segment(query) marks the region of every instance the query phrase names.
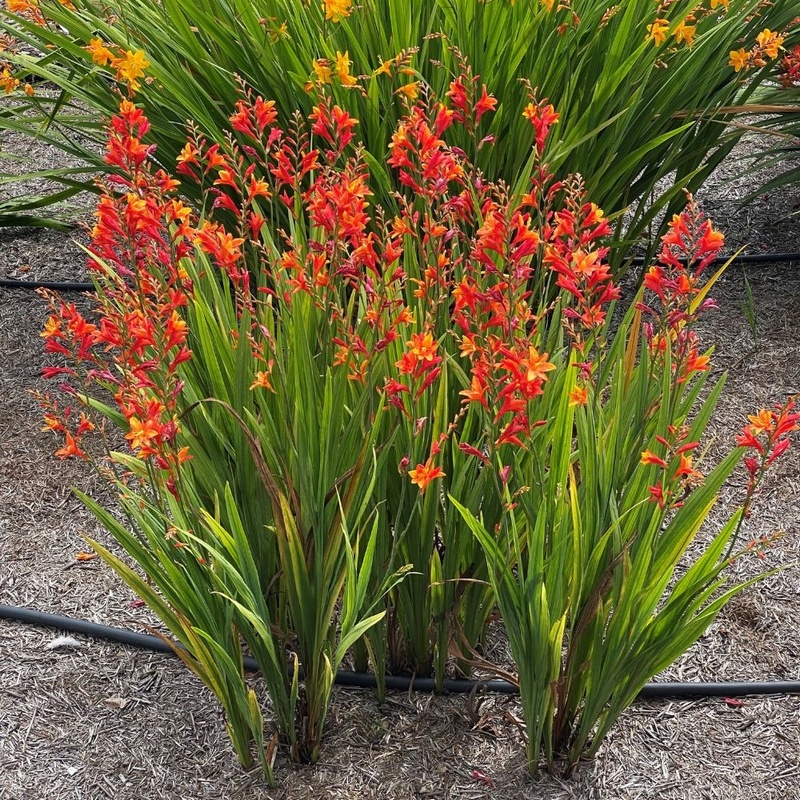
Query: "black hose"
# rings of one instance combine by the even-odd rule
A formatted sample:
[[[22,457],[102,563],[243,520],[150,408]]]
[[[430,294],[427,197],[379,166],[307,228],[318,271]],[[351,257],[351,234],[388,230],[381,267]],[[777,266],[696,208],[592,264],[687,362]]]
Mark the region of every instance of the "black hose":
[[[174,654],[172,648],[165,640],[158,637],[31,609],[0,604],[0,617],[25,623],[55,628],[153,651]],[[763,682],[680,682],[648,683],[639,694],[640,698],[710,697],[714,696],[733,697],[772,694],[800,694],[800,681],[767,681]],[[453,680],[444,680],[443,690],[452,693],[469,693],[477,688],[500,694],[518,694],[518,687],[506,680]],[[387,690],[436,692],[436,682],[430,678],[415,678],[403,676],[386,676],[385,683]],[[338,671],[334,681],[337,685],[365,688],[376,688],[377,680],[374,674]],[[256,672],[258,668],[254,658],[244,657],[245,670]]]
[[[0,279],[0,288],[25,289],[31,289],[44,288],[56,291],[73,291],[86,292],[95,291],[93,283],[72,282],[30,281],[7,279]],[[752,264],[786,262],[800,262],[800,252],[798,253],[782,253],[743,255],[735,257],[732,262],[736,264]],[[635,266],[642,266],[651,260],[641,256],[632,259],[631,264]],[[714,259],[711,264],[719,266],[728,261],[730,256],[722,256]]]
[[[731,259],[731,256],[719,256],[713,259],[710,263],[712,265],[720,266],[730,260],[732,264],[761,264],[783,262],[800,262],[800,252],[790,252],[788,253],[774,253],[743,255],[739,255]],[[652,260],[643,256],[633,257],[631,264],[634,266],[642,266],[648,263]],[[679,259],[680,263],[685,264],[687,259]]]

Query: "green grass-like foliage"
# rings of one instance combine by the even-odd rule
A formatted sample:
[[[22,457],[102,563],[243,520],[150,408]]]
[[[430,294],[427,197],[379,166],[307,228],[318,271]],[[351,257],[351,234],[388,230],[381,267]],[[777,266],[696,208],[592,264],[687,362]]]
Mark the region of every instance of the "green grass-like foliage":
[[[644,683],[696,640],[739,587],[722,585],[756,483],[799,425],[790,405],[751,417],[736,449],[704,477],[698,447],[724,382],[707,385],[710,353],[702,353],[694,327],[711,283],[702,276],[724,242],[692,201],[674,221],[634,303],[613,330],[615,304],[621,296],[606,259],[611,228],[578,177],[558,182],[543,162],[547,136],[559,117],[552,106],[530,97],[532,178],[521,196],[484,179],[459,144],[488,105],[481,90],[472,104],[424,96],[404,110],[386,164],[403,177],[394,219],[370,207],[370,162],[358,145],[356,120],[323,93],[308,119],[298,114],[282,129],[274,103],[244,90],[228,120],[234,133],[217,143],[193,128],[181,156],[180,174],[202,186],[204,216],[178,200],[176,181],[154,163],[149,124],[141,109],[124,100],[108,131],[107,166],[116,170],[101,193],[89,264],[97,286],[95,320],[50,293],[45,349],[63,360],[47,372],[67,385],[69,411],[57,398],[42,396],[48,426],[65,437],[58,454],[91,459],[120,495],[122,517],[81,495],[139,569],[94,542],[97,551],[154,610],[183,647],[177,654],[221,701],[236,754],[248,766],[255,752],[269,782],[279,745],[296,761],[317,761],[335,672],[350,652],[362,670],[432,673],[441,684],[449,669],[470,673],[495,606],[500,609],[516,663],[527,732],[529,768],[591,753]],[[690,549],[725,480],[746,452],[749,491],[710,546]],[[243,673],[242,644],[258,662],[272,706],[274,734],[266,733],[259,700]],[[93,457],[84,436],[116,426],[132,449]],[[672,584],[677,566],[685,560],[688,570]]]
[[[525,80],[558,108],[562,121],[548,160],[558,175],[580,173],[593,200],[613,216],[633,204],[633,214],[617,234],[632,240],[645,232],[665,203],[678,210],[684,188],[694,191],[735,142],[741,131],[726,129],[727,107],[744,104],[769,71],[754,66],[738,74],[728,64],[728,51],[753,44],[760,30],[784,31],[794,16],[790,3],[732,0],[726,4],[678,0],[658,9],[651,0],[547,2],[539,0],[371,0],[345,5],[346,16],[335,15],[332,3],[307,0],[74,0],[75,11],[53,0],[41,3],[45,25],[6,14],[0,25],[42,56],[6,54],[24,82],[29,75],[56,85],[58,93],[27,96],[18,89],[16,103],[0,114],[0,129],[21,130],[55,143],[101,167],[97,158],[79,137],[99,136],[99,115],[110,116],[117,110],[119,88],[135,86],[156,133],[161,163],[170,168],[183,144],[182,125],[189,118],[216,142],[228,131],[227,110],[239,76],[259,93],[277,101],[280,110],[309,112],[314,102],[307,89],[310,81],[330,78],[334,99],[361,121],[361,138],[370,156],[380,203],[393,208],[384,156],[400,115],[397,93],[422,80],[441,98],[466,61],[500,103],[486,134],[496,139],[496,147],[476,152],[477,140],[466,131],[460,143],[488,176],[514,182],[530,163],[526,124],[521,115],[528,99]],[[115,56],[141,50],[149,63],[144,78],[134,78],[108,63],[95,63],[86,48],[92,38],[101,38]],[[651,37],[654,23],[664,36]],[[656,182],[670,176],[656,192]],[[612,254],[617,264],[625,254]]]

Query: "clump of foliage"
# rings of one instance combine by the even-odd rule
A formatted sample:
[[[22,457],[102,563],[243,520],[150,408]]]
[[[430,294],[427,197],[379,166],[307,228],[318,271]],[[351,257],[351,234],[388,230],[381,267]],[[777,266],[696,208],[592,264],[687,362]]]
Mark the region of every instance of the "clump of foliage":
[[[683,188],[694,190],[734,144],[742,130],[725,126],[738,112],[746,113],[754,91],[770,76],[764,62],[779,59],[782,47],[797,43],[791,4],[748,0],[678,0],[656,4],[649,0],[631,0],[613,5],[604,0],[495,0],[370,0],[361,4],[342,0],[127,0],[12,0],[0,25],[26,46],[6,53],[1,79],[16,101],[0,113],[0,128],[41,136],[103,169],[93,150],[83,141],[101,136],[97,113],[110,117],[118,108],[118,92],[136,92],[156,133],[162,166],[170,167],[183,145],[182,125],[189,118],[213,141],[221,141],[231,128],[225,112],[239,74],[257,93],[276,100],[278,109],[312,111],[315,85],[324,85],[338,104],[361,122],[360,134],[375,181],[373,188],[385,208],[394,208],[390,189],[394,177],[382,159],[400,117],[398,97],[414,98],[426,83],[442,97],[455,77],[470,98],[479,86],[462,66],[469,62],[497,98],[497,111],[485,135],[496,144],[490,151],[464,129],[457,142],[490,179],[515,180],[530,169],[527,125],[521,114],[528,100],[524,79],[547,95],[562,116],[558,136],[551,139],[549,163],[558,176],[583,174],[588,194],[617,220],[631,203],[633,212],[615,234],[631,242],[644,233],[665,207],[679,211]],[[611,252],[615,270],[627,255],[624,246]],[[34,91],[38,80],[57,86],[55,93]],[[744,48],[757,48],[763,58],[741,59]],[[183,188],[199,200],[192,185]]]
[[[532,177],[521,192],[485,178],[460,143],[467,134],[477,140],[495,101],[482,85],[467,93],[464,74],[452,81],[443,103],[426,90],[405,104],[385,161],[396,174],[395,217],[370,204],[375,177],[356,133],[360,123],[324,92],[310,113],[280,126],[276,105],[245,88],[229,120],[231,133],[216,142],[195,126],[180,152],[177,171],[203,196],[202,216],[177,197],[178,181],[155,163],[150,124],[140,107],[125,99],[110,125],[105,158],[113,173],[102,187],[89,264],[97,289],[96,321],[51,293],[45,350],[64,359],[47,370],[70,399],[42,395],[48,426],[65,438],[57,454],[89,459],[117,490],[125,521],[83,494],[83,499],[136,563],[138,572],[95,541],[96,550],[157,613],[183,647],[176,652],[221,701],[239,759],[249,765],[254,749],[268,779],[279,744],[297,761],[317,761],[335,672],[349,652],[380,676],[404,668],[444,678],[450,655],[466,673],[496,603],[515,657],[526,727],[529,769],[592,752],[648,679],[693,644],[741,585],[719,593],[756,485],[799,424],[790,404],[752,416],[734,451],[704,475],[698,447],[724,382],[708,385],[710,353],[703,353],[693,326],[709,302],[702,276],[724,241],[692,201],[673,221],[636,300],[613,329],[611,313],[620,294],[607,259],[610,225],[578,176],[559,181],[544,162],[547,140],[560,114],[532,91],[522,112],[531,142]],[[743,456],[751,480],[746,498],[706,548],[687,555],[723,483]],[[242,642],[259,664],[273,708],[274,735],[265,734],[260,702],[243,674]],[[119,427],[131,452],[95,452],[84,437]],[[689,569],[672,583],[677,564],[686,558]]]

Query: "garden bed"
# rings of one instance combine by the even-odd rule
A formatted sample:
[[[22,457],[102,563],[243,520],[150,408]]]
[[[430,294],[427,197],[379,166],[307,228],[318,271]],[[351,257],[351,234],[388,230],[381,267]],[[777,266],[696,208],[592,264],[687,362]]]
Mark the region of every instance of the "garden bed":
[[[46,650],[58,632],[5,622],[0,625],[0,800],[39,797],[148,799],[170,794],[183,798],[416,798],[539,797],[555,800],[570,798],[782,798],[794,796],[800,777],[800,696],[639,703],[623,715],[594,762],[582,764],[569,780],[544,776],[534,781],[527,777],[513,717],[520,715],[513,698],[488,698],[476,712],[466,698],[394,694],[380,707],[371,691],[335,689],[320,764],[313,768],[291,768],[279,754],[279,790],[267,792],[258,771],[242,772],[225,733],[222,715],[208,692],[174,659],[79,637],[80,648]],[[96,485],[83,464],[54,460],[55,439],[40,430],[40,411],[26,390],[47,387],[38,376],[43,360],[39,331],[47,315],[43,302],[31,292],[2,289],[0,296],[0,602],[142,630],[155,622],[100,560],[76,561],[84,533],[110,544],[92,517],[68,491],[75,484],[91,494]],[[747,268],[753,314],[748,317],[742,269],[734,265],[712,293],[721,307],[702,323],[703,343],[716,346],[715,370],[728,369],[729,380],[714,420],[711,456],[729,448],[749,413],[800,389],[800,264],[774,264]],[[732,601],[702,640],[656,681],[800,680],[800,580],[796,566],[770,577]],[[728,250],[748,243],[750,253],[800,250],[800,193],[797,188],[761,197],[741,211],[735,207],[754,179],[737,179],[742,165],[731,160],[709,180],[703,198],[707,212],[728,237]],[[761,560],[753,556],[737,562],[737,578],[800,560],[800,446],[793,447],[768,478],[745,535],[753,539],[786,531]],[[0,229],[0,277],[58,280],[84,279],[83,254],[67,234]],[[739,472],[724,491],[730,507],[743,497],[745,480]],[[495,637],[489,648],[502,660],[504,641]]]

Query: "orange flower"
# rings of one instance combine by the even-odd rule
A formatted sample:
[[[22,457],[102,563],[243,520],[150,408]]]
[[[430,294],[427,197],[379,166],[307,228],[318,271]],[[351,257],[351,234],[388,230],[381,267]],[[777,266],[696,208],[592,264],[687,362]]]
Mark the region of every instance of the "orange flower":
[[[40,332],[39,336],[46,339],[53,338],[63,338],[63,332],[58,318],[51,315],[48,319],[43,330]]]
[[[749,59],[749,53],[742,48],[735,51],[730,51],[729,56],[729,66],[733,67],[737,73],[747,67]]]
[[[525,372],[525,378],[528,383],[538,380],[547,380],[546,373],[556,368],[555,365],[547,361],[549,354],[547,353],[540,355],[533,346],[529,346],[529,353],[528,357],[520,360],[520,366]]]
[[[652,39],[655,45],[659,46],[666,41],[669,27],[669,20],[660,18],[658,18],[652,24],[647,26],[647,29],[649,36],[648,38]]]
[[[438,343],[433,338],[432,333],[428,332],[424,334],[412,334],[411,340],[406,343],[409,348],[410,354],[418,360],[431,362],[434,360]]]
[[[106,46],[102,38],[90,38],[89,45],[84,48],[92,57],[93,62],[101,66],[105,66],[113,62],[114,56],[112,52]]]
[[[674,32],[677,43],[685,42],[688,48],[693,45],[696,32],[696,26],[687,24],[688,22],[695,21],[693,17],[690,15],[679,23]]]
[[[176,160],[179,165],[189,163],[197,165],[198,163],[197,157],[200,155],[200,151],[191,142],[187,142],[182,149]]]
[[[56,451],[55,455],[60,458],[76,457],[86,459],[87,457],[78,445],[74,436],[67,431],[65,434],[65,445]]]
[[[157,423],[153,420],[149,418],[143,422],[138,418],[134,416],[129,419],[130,431],[125,436],[129,441],[134,450],[150,449],[150,443],[159,437],[160,433],[160,429]]]
[[[355,85],[358,81],[350,73],[350,62],[348,50],[343,54],[338,51],[336,51],[335,70],[338,78],[343,86],[348,87]]]
[[[408,474],[411,479],[412,483],[419,486],[420,494],[424,493],[429,484],[435,479],[446,476],[440,466],[434,466],[430,457],[424,465],[419,463],[416,468],[409,471]]]
[[[474,337],[467,334],[464,334],[459,345],[460,354],[464,357],[468,357],[479,352],[479,348],[474,339]]]
[[[11,72],[8,66],[4,66],[2,70],[0,70],[0,87],[4,90],[5,94],[10,94],[20,85],[20,81]]]
[[[486,408],[488,408],[488,403],[486,397],[486,388],[478,377],[473,375],[470,388],[462,391],[459,394],[465,397],[464,403],[478,402]]]
[[[647,450],[642,451],[640,463],[644,465],[656,465],[663,468],[667,468],[667,462],[662,458],[658,456],[651,451]]]
[[[312,65],[317,83],[322,84],[330,84],[332,80],[332,71],[328,63],[327,59],[315,59],[312,63]]]
[[[65,431],[65,427],[62,421],[53,414],[47,413],[42,417],[46,425],[40,430],[45,431]]]
[[[777,58],[779,49],[782,49],[784,38],[776,33],[767,28],[760,32],[756,38],[758,47],[770,58]]]
[[[415,81],[408,84],[406,84],[398,88],[397,93],[401,93],[413,101],[418,97],[419,93],[418,86],[419,88],[419,81]]]
[[[325,18],[334,22],[340,22],[350,15],[352,3],[351,0],[323,0],[322,5],[325,14]]]
[[[750,427],[751,432],[755,435],[764,432],[770,432],[772,428],[774,420],[773,412],[766,409],[762,409],[755,415],[748,415],[748,419],[751,424]]]
[[[117,70],[117,80],[126,82],[131,91],[137,91],[140,87],[138,79],[144,76],[146,69],[150,66],[150,62],[146,59],[144,51],[140,50],[135,52],[126,51],[123,57],[114,59],[112,64]]]
[[[569,406],[582,406],[586,405],[588,398],[588,391],[586,387],[577,387],[569,393]]]
[[[270,381],[270,373],[267,371],[257,371],[254,380],[249,387],[251,390],[257,388],[263,388],[274,391]]]
[[[693,458],[684,454],[680,454],[680,464],[673,477],[675,479],[682,477],[692,480],[697,481],[703,478],[703,474],[693,467]]]

